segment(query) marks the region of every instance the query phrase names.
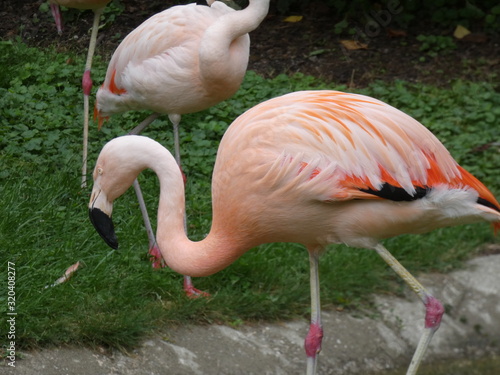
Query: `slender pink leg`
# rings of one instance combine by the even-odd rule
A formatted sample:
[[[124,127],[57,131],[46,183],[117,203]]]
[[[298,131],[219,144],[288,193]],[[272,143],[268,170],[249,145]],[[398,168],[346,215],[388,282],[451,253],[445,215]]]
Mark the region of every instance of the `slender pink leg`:
[[[311,309],[311,321],[309,330],[305,340],[305,348],[307,359],[307,375],[312,375],[316,373],[317,361],[317,356],[321,350],[321,346],[323,335],[321,320],[320,288],[319,285],[319,253],[314,249],[309,249],[310,271]]]
[[[136,193],[148,238],[149,246],[149,250],[148,252],[151,256],[150,260],[151,260],[153,268],[162,268],[166,266],[166,264],[156,243],[155,237],[149,217],[140,186],[137,179],[136,179],[133,184],[134,189]],[[154,121],[159,115],[158,113],[154,113],[149,116],[131,131],[127,134],[132,135],[137,135]]]
[[[62,19],[61,17],[59,5],[50,3],[52,4],[50,4],[51,11],[55,21],[57,30],[59,35],[61,35],[63,27],[62,26]]]
[[[444,308],[441,302],[430,294],[389,252],[380,243],[374,248],[377,252],[386,262],[411,288],[419,297],[422,301],[426,309],[425,322],[425,328],[422,334],[412,359],[409,367],[407,371],[407,375],[415,375],[423,358],[433,336],[439,327],[444,313]]]
[[[82,79],[82,86],[84,97],[84,112],[83,117],[84,121],[83,132],[83,141],[82,156],[81,187],[84,188],[86,187],[87,167],[88,149],[89,109],[90,108],[89,101],[89,97],[91,92],[92,86],[92,82],[90,73],[90,69],[85,69]]]
[[[90,106],[89,103],[89,97],[91,93],[92,87],[91,71],[92,61],[95,49],[99,25],[100,17],[104,9],[103,7],[98,9],[94,10],[94,17],[92,30],[84,73],[82,79],[82,86],[84,97],[84,113],[83,136],[83,145],[82,158],[81,187],[85,189],[86,185],[88,144],[89,113]]]
[[[160,251],[156,243],[155,237],[149,217],[140,186],[138,180],[136,179],[133,184],[134,189],[139,203],[140,209],[142,215],[148,238],[149,246],[149,250],[148,252],[151,256],[150,260],[151,260],[153,268],[160,268],[165,267],[165,263],[163,259]]]
[[[169,118],[173,125],[174,143],[174,154],[175,158],[183,176],[184,182],[186,184],[186,177],[182,170],[181,164],[180,151],[179,131],[179,127],[181,116],[176,114],[170,114]],[[209,297],[207,296],[211,296],[207,293],[199,290],[194,287],[190,276],[184,276],[184,290],[188,298]],[[187,235],[187,220],[184,216],[184,228]]]

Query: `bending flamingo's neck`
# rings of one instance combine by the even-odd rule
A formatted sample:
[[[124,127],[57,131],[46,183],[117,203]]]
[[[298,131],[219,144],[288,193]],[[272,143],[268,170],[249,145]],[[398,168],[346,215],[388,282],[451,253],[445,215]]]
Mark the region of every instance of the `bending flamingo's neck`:
[[[247,8],[237,11],[232,11],[222,16],[213,24],[207,29],[200,44],[200,68],[202,75],[205,79],[218,78],[223,72],[223,75],[234,75],[243,77],[248,63],[249,38],[247,34],[256,29],[268,13],[269,5],[269,0],[251,0]]]
[[[168,156],[157,157],[153,166],[152,162],[150,166],[156,173],[160,181],[160,198],[158,212],[157,243],[168,266],[178,273],[189,276],[207,276],[225,268],[235,261],[246,249],[238,241],[213,227],[207,237],[201,241],[193,242],[187,237],[184,230],[185,198],[184,183],[179,169],[172,155],[167,151]],[[161,162],[157,163],[160,158]]]
[[[218,36],[219,39],[224,36],[229,40],[233,40],[238,37],[248,33],[256,29],[267,15],[269,8],[269,0],[250,0],[249,5],[244,9],[235,12],[231,12],[221,17],[220,21],[212,26],[210,31],[213,36]],[[225,31],[225,34],[219,34],[220,31]]]

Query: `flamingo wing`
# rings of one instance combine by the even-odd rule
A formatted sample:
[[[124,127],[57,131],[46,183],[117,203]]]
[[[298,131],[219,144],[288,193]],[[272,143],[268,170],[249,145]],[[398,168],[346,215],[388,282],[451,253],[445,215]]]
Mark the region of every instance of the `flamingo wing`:
[[[146,72],[157,69],[159,60],[163,59],[168,60],[171,55],[197,49],[192,47],[192,43],[199,43],[200,37],[204,30],[218,18],[232,9],[224,5],[220,6],[216,3],[210,7],[193,4],[172,7],[149,18],[128,35],[117,48],[108,66],[104,87],[114,86],[120,89],[125,89],[122,81],[125,73],[131,69],[141,69],[141,65],[145,64],[144,68]]]
[[[265,174],[262,178],[270,183],[275,190],[284,189],[291,191],[293,187],[300,195],[323,201],[342,201],[358,199],[385,199],[395,201],[410,201],[422,198],[435,187],[445,186],[449,189],[473,189],[479,195],[476,202],[500,212],[500,206],[490,191],[476,178],[459,166],[439,140],[426,128],[416,120],[401,111],[378,100],[360,95],[331,91],[309,91],[292,93],[266,102],[245,113],[232,126],[244,136],[251,149],[270,150],[276,155],[272,163],[264,168]],[[258,126],[248,126],[249,122]]]

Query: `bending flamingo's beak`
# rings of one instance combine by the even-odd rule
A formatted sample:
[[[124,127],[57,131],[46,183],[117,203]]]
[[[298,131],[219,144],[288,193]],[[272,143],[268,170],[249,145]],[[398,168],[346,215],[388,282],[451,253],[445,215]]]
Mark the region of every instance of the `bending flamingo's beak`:
[[[93,114],[94,121],[97,121],[98,123],[98,131],[100,131],[104,122],[104,121],[109,119],[109,116],[102,116],[99,112],[98,108],[97,107],[97,103],[96,101],[94,108],[94,116]]]
[[[98,187],[94,186],[89,205],[89,214],[90,220],[98,233],[109,246],[114,249],[118,249],[118,242],[111,217],[112,205],[107,199],[105,194]]]

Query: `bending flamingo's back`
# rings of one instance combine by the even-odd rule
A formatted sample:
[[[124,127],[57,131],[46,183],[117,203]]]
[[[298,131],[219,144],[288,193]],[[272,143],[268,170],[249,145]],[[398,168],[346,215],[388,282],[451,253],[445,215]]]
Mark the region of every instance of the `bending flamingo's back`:
[[[357,237],[368,241],[397,235],[403,233],[421,233],[438,227],[483,220],[495,221],[495,227],[500,228],[500,206],[489,190],[473,176],[460,167],[441,143],[428,129],[406,114],[378,100],[364,96],[332,91],[310,91],[293,93],[267,101],[249,110],[232,123],[221,142],[214,172],[214,218],[219,213],[231,222],[230,216],[235,216],[258,228],[264,237],[277,228],[298,228],[314,221],[310,242],[343,242],[359,246]],[[253,188],[251,195],[256,199],[250,200],[248,190],[241,188],[250,184]],[[294,234],[287,229],[283,237]],[[226,207],[240,207],[229,212]],[[267,213],[259,216],[258,211]]]

